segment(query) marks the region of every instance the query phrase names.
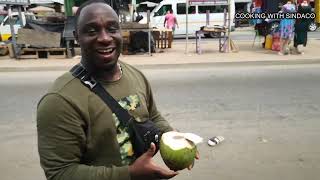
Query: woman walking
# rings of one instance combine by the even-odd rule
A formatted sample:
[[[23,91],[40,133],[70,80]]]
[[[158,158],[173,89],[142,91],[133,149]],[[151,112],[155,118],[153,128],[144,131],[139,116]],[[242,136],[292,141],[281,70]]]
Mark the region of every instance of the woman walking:
[[[295,20],[293,19],[289,19],[283,18],[285,19],[281,19],[280,24],[280,38],[281,36],[280,45],[280,50],[279,55],[289,54],[289,44],[292,39],[294,35],[294,26]],[[295,5],[291,2],[293,1],[289,0],[282,8],[282,13],[291,13],[296,12],[296,10]]]

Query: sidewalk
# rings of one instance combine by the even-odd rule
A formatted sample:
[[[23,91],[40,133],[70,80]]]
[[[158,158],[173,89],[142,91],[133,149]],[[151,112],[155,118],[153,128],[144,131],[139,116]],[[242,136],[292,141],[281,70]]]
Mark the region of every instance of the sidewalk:
[[[282,64],[293,63],[320,63],[320,54],[319,50],[320,44],[320,40],[309,40],[304,55],[293,55],[279,56],[277,52],[261,48],[261,43],[257,40],[254,47],[252,47],[253,41],[235,41],[235,44],[239,47],[239,52],[235,53],[220,53],[218,50],[218,41],[214,40],[207,40],[202,42],[201,46],[202,50],[202,54],[196,54],[195,49],[195,39],[190,39],[188,46],[188,54],[185,53],[185,42],[183,41],[174,42],[171,49],[164,49],[163,52],[153,53],[151,57],[149,54],[135,55],[129,55],[121,56],[120,60],[136,66],[161,65],[184,64],[211,63],[240,63],[245,62],[278,63]],[[37,59],[19,60],[11,59],[8,57],[0,57],[0,71],[34,71],[61,70],[68,69],[80,61],[80,56],[70,59]]]

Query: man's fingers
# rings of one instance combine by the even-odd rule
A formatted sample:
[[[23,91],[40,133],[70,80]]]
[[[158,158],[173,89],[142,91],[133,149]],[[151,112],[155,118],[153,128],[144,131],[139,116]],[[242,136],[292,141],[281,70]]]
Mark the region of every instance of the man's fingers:
[[[199,160],[200,156],[198,150],[196,153],[195,159]],[[191,170],[193,167],[195,162],[193,160],[193,162],[188,168],[188,170]]]
[[[196,154],[195,159],[199,160],[200,158],[199,152],[197,150]]]
[[[186,169],[191,170],[194,166],[194,162],[195,164],[194,160],[193,163]]]
[[[150,147],[146,153],[149,157],[153,157],[154,153],[155,155],[156,147],[154,143],[152,143],[151,142]]]
[[[157,173],[158,174],[158,178],[163,179],[169,179],[179,174],[179,173],[174,171],[161,168],[160,167]]]

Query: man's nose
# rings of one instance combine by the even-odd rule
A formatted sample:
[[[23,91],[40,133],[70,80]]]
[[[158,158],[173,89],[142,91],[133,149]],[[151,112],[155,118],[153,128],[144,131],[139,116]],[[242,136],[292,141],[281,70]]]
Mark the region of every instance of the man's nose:
[[[99,42],[103,43],[107,43],[111,42],[113,38],[111,37],[109,33],[105,30],[102,30],[99,34],[97,40]]]

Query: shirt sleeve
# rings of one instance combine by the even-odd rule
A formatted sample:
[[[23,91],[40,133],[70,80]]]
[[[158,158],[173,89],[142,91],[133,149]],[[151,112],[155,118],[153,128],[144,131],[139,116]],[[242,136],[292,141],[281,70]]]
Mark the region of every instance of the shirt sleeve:
[[[38,150],[40,158],[40,162],[43,169],[48,180],[130,180],[130,178],[128,166],[119,167],[113,166],[108,167],[104,166],[91,166],[80,163],[85,150],[86,140],[86,132],[85,134],[86,124],[81,117],[81,115],[74,106],[61,96],[57,94],[48,94],[40,102],[38,106],[37,113]]]

